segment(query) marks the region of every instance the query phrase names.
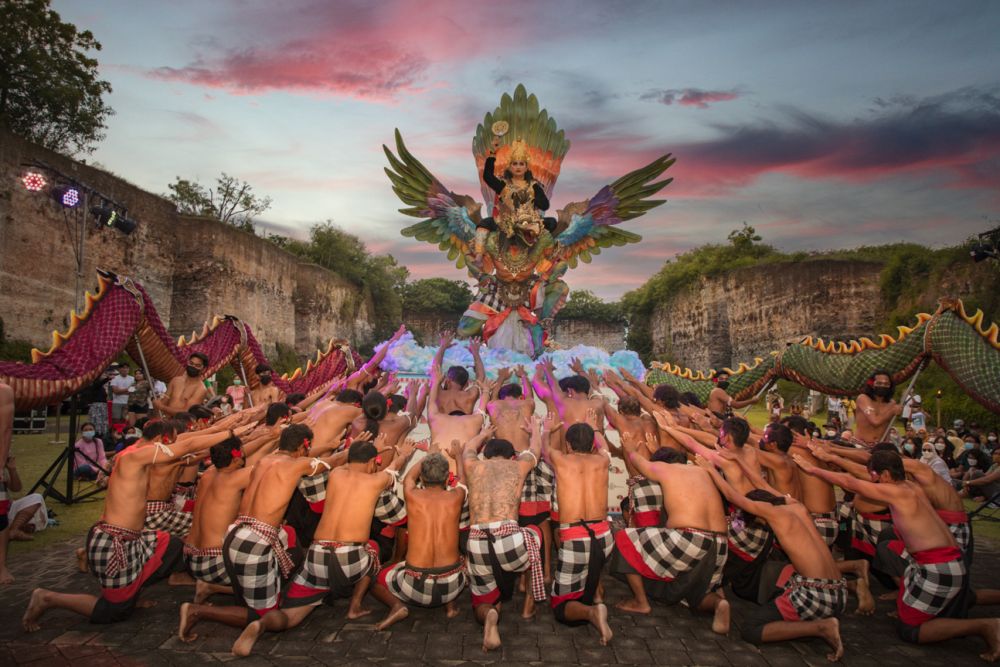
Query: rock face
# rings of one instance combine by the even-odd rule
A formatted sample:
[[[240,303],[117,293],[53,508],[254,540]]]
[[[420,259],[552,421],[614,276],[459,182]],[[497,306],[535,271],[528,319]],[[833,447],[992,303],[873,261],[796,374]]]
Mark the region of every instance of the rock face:
[[[98,267],[137,279],[148,291],[165,325],[173,336],[200,331],[204,322],[217,314],[230,314],[245,319],[269,354],[277,344],[295,349],[299,355],[310,354],[334,337],[346,337],[356,344],[370,341],[372,306],[356,286],[335,273],[306,262],[266,241],[216,220],[178,216],[170,202],[138,188],[113,175],[72,160],[0,131],[0,312],[7,336],[47,348],[53,329],[65,329],[74,301],[76,264],[74,238],[82,218],[85,228],[84,261],[80,284],[93,291]],[[140,223],[129,237],[113,229],[100,229],[82,207],[63,210],[43,193],[29,193],[19,181],[28,163],[44,162],[127,207],[129,216]]]
[[[885,316],[878,283],[881,263],[818,260],[806,262],[754,267],[733,271],[720,276],[705,278],[670,301],[659,305],[654,312],[652,322],[654,355],[694,369],[721,368],[752,359],[809,335],[841,339],[873,334],[872,328]]]
[[[922,290],[908,292],[895,304],[886,304],[879,285],[883,264],[875,262],[814,259],[809,261],[783,263],[739,269],[719,276],[707,277],[655,309],[651,321],[654,357],[697,370],[737,366],[809,336],[843,340],[886,333],[896,335],[882,325],[890,311],[917,309],[932,314],[941,297],[968,298],[982,292],[985,278],[981,268],[971,262],[960,262],[949,267]]]
[[[557,317],[553,336],[559,348],[566,349],[579,345],[587,345],[597,347],[612,352],[626,348],[624,324],[586,319],[561,319]],[[405,312],[403,318],[405,324],[419,342],[424,345],[436,345],[441,332],[454,329],[461,314],[443,313],[417,313]]]

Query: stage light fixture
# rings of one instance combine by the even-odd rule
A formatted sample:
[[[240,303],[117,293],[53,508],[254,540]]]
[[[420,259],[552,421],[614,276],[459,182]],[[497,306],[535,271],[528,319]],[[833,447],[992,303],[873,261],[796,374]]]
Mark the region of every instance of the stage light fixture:
[[[47,186],[47,179],[41,173],[34,171],[30,171],[25,173],[21,180],[26,189],[32,192],[38,192]]]
[[[106,203],[104,205],[93,207],[91,211],[100,226],[113,227],[127,235],[131,234],[137,226],[136,222],[128,218],[122,213],[110,205]]]
[[[74,186],[60,186],[52,189],[51,195],[56,202],[60,203],[63,207],[70,208],[77,206],[81,198],[81,194],[78,188]]]

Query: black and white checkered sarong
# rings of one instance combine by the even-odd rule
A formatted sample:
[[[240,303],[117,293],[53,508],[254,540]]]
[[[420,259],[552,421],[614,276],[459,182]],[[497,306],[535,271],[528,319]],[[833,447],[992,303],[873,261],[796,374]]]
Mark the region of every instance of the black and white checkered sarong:
[[[293,607],[318,605],[330,590],[335,587],[341,589],[353,586],[366,575],[377,573],[380,567],[377,545],[371,541],[364,543],[348,543],[326,540],[316,540],[311,545],[302,566],[294,576],[286,596],[284,607]]]
[[[179,510],[174,503],[167,501],[146,500],[146,514],[144,525],[144,530],[162,530],[176,537],[183,538],[190,532],[193,518],[193,513]]]
[[[298,489],[308,503],[319,503],[325,501],[327,483],[331,471],[325,470],[315,475],[308,475],[301,478],[298,484]]]
[[[378,579],[393,595],[404,603],[427,607],[435,607],[444,605],[456,599],[468,583],[464,560],[460,560],[456,565],[438,568],[413,568],[402,562],[382,570]]]
[[[839,522],[836,511],[825,513],[811,513],[812,520],[818,532],[829,548],[836,542],[839,531]]]
[[[184,554],[188,569],[194,578],[207,583],[224,586],[231,586],[231,581],[226,570],[222,547],[199,548],[184,544]]]
[[[837,580],[806,577],[795,571],[793,565],[787,565],[779,579],[779,586],[784,579],[782,594],[772,600],[785,621],[799,621],[820,620],[832,617],[838,617],[844,612],[847,601],[847,581],[843,578]]]
[[[395,525],[406,519],[406,508],[405,503],[396,492],[396,485],[394,484],[389,488],[383,490],[378,497],[374,511],[374,518],[388,525]]]
[[[664,508],[662,488],[658,482],[649,480],[643,477],[632,477],[627,481],[631,515],[631,527],[648,527],[665,525],[663,513]]]
[[[509,600],[513,594],[514,575],[534,568],[534,562],[541,568],[541,557],[539,551],[540,537],[533,527],[522,528],[512,521],[497,521],[471,527],[467,547],[467,561],[473,605],[492,604]],[[532,575],[532,593],[536,600],[545,600],[544,582],[541,583],[541,591],[537,590],[537,577]],[[494,570],[494,555],[498,571]]]
[[[604,564],[614,548],[614,541],[607,521],[597,521],[560,525],[561,542],[557,556],[557,567],[554,575],[551,594],[551,604],[553,608],[572,600],[578,600],[591,605]]]
[[[956,547],[911,554],[908,565],[903,575],[897,599],[897,610],[901,621],[907,625],[916,626],[938,616],[958,596],[962,593],[966,583],[967,573],[961,553]]]
[[[123,588],[135,582],[141,575],[145,564],[154,556],[161,533],[147,530],[136,531],[100,522],[92,527],[87,537],[86,545],[89,568],[97,578],[101,587],[107,589]]]
[[[715,565],[708,591],[712,591],[722,586],[723,569],[729,552],[726,534],[687,528],[646,527],[642,528],[627,528],[616,533],[615,537],[619,552],[622,556],[637,572],[649,578],[671,582],[695,567],[714,550]]]
[[[278,607],[283,576],[281,561],[273,544],[278,540],[278,548],[286,547],[287,539],[284,532],[274,527],[268,526],[274,533],[273,540],[266,537],[250,523],[240,523],[246,517],[238,517],[227,533],[223,546],[223,556],[228,576],[236,594],[251,609],[262,617],[266,612]]]
[[[751,562],[761,555],[770,542],[771,531],[768,526],[757,521],[741,512],[734,512],[728,516],[728,542],[729,550],[744,561]]]
[[[554,473],[549,464],[540,458],[535,467],[531,469],[525,479],[520,500],[524,503],[551,503],[554,489]]]

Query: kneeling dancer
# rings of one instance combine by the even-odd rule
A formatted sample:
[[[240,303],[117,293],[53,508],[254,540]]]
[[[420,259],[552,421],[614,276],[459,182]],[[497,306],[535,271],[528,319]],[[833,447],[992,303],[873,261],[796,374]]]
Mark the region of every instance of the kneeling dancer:
[[[380,631],[406,618],[409,613],[406,604],[428,607],[446,606],[446,616],[453,619],[458,613],[454,601],[467,585],[465,562],[459,553],[459,521],[467,492],[463,483],[449,488],[449,460],[439,452],[434,451],[413,467],[404,479],[404,492],[408,515],[408,545],[406,560],[381,570],[371,590],[372,595],[390,608],[389,614],[374,627]]]
[[[649,597],[671,605],[686,600],[690,609],[713,613],[712,631],[727,635],[730,625],[730,605],[720,594],[724,568],[728,554],[727,523],[722,501],[709,475],[696,466],[689,466],[683,453],[667,448],[658,450],[653,461],[645,461],[630,438],[623,438],[623,445],[633,465],[648,480],[659,486],[668,517],[666,526],[651,525],[620,530],[615,536],[619,556],[613,563],[613,572],[625,575],[634,598],[618,604],[617,608],[634,613],[650,613]]]
[[[101,520],[91,528],[86,540],[86,553],[90,571],[98,578],[102,591],[100,597],[86,594],[57,593],[40,588],[34,590],[21,624],[29,633],[39,629],[38,619],[49,608],[67,609],[88,617],[91,623],[102,624],[123,621],[131,615],[137,605],[139,593],[146,586],[168,576],[182,567],[182,542],[163,531],[144,530],[145,504],[150,468],[160,461],[173,460],[217,443],[227,437],[228,433],[221,433],[213,440],[187,438],[184,442],[176,441],[176,428],[167,422],[155,421],[146,424],[140,440],[116,456],[113,473],[109,478],[104,511]]]
[[[998,591],[972,591],[962,553],[947,525],[935,511],[926,494],[917,483],[907,480],[902,459],[895,451],[873,451],[867,465],[872,482],[860,480],[847,473],[838,473],[813,466],[799,457],[794,458],[805,472],[818,476],[845,489],[887,504],[891,510],[893,524],[909,553],[909,560],[901,581],[897,598],[898,632],[903,640],[912,643],[932,643],[963,636],[980,635],[987,644],[987,651],[979,656],[988,662],[1000,659],[1000,619],[992,618],[967,619],[968,609],[974,603],[996,603]]]
[[[826,657],[831,661],[839,661],[843,654],[838,617],[843,614],[847,601],[847,583],[824,541],[818,532],[806,507],[790,496],[781,497],[761,489],[755,489],[744,496],[737,492],[719,473],[710,461],[698,456],[696,462],[709,473],[716,485],[729,501],[746,513],[766,520],[780,542],[791,563],[782,567],[773,582],[761,579],[762,598],[767,600],[746,619],[743,630],[744,639],[755,644],[809,637],[820,637],[828,643],[832,650]]]
[[[515,449],[509,441],[495,438],[487,441],[483,450],[484,460],[477,459],[477,447],[492,434],[489,429],[465,444],[463,460],[469,487],[469,500],[471,523],[467,548],[467,559],[473,608],[477,621],[484,626],[483,651],[497,649],[501,644],[498,627],[500,603],[511,600],[518,573],[531,569],[531,593],[526,596],[523,614],[527,618],[534,614],[534,601],[545,600],[544,575],[540,553],[541,533],[537,526],[522,527],[518,526],[518,510],[524,479],[536,464],[541,440],[533,436],[531,448],[515,458]]]
[[[607,608],[600,600],[600,579],[603,566],[613,550],[614,544],[607,516],[607,502],[610,455],[600,435],[587,423],[575,423],[566,430],[565,439],[571,450],[567,453],[548,449],[543,438],[543,454],[550,461],[555,474],[561,521],[559,528],[560,542],[550,604],[558,621],[571,626],[590,624],[600,632],[600,645],[606,645],[612,638],[612,632],[607,622]]]

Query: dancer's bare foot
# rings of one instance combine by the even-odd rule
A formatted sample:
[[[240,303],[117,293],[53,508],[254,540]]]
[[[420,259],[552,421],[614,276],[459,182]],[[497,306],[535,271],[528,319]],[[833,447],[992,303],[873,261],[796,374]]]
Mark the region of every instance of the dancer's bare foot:
[[[844,650],[839,630],[839,621],[836,617],[820,620],[821,632],[822,638],[829,644],[833,651],[827,655],[827,659],[832,662],[838,662],[843,656]]]
[[[348,620],[354,620],[368,615],[372,613],[370,609],[363,608],[360,605],[356,606],[351,606],[348,611],[347,616]]]
[[[895,600],[898,596],[897,590],[892,592],[887,592],[882,594],[878,596],[878,600],[883,601],[891,601]]]
[[[375,629],[379,631],[383,630],[408,617],[409,611],[405,605],[401,604],[398,604],[392,608],[384,619],[375,625]]]
[[[871,593],[868,581],[864,579],[859,578],[856,583],[856,591],[858,599],[858,605],[855,613],[861,615],[870,616],[874,614],[875,608],[875,601]]]
[[[994,662],[1000,659],[1000,619],[991,619],[991,627],[987,641],[988,645],[988,651],[979,655],[982,659],[988,662]]]
[[[212,587],[206,582],[198,580],[195,584],[194,604],[203,604],[213,593]]]
[[[77,564],[78,570],[82,573],[87,573],[89,568],[88,567],[88,560],[86,550],[83,548],[77,548],[75,553],[76,553]]]
[[[174,586],[185,585],[196,585],[197,581],[187,572],[175,572],[170,575],[168,579],[168,585]]]
[[[595,604],[599,604],[603,603],[604,594],[605,592],[604,588],[603,583],[599,581],[596,592],[595,591],[594,602]]]
[[[454,601],[453,601],[446,604],[445,607],[446,617],[450,619],[457,617],[460,613],[458,608]]]
[[[524,619],[531,619],[535,617],[536,607],[534,599],[531,593],[527,593],[524,602],[522,609],[521,617]]]
[[[47,599],[48,591],[37,587],[33,592],[27,609],[22,619],[22,627],[27,632],[34,632],[40,629],[38,622],[40,617],[47,607]]]
[[[731,617],[730,610],[730,603],[726,600],[720,600],[715,609],[712,625],[713,632],[723,635],[729,634],[730,626],[730,621]]]
[[[240,635],[235,642],[232,648],[233,655],[241,657],[246,657],[250,654],[255,643],[263,631],[263,626],[259,619],[249,624]]]
[[[617,603],[616,603],[615,607],[620,610],[631,613],[644,614],[649,614],[651,611],[651,606],[647,604],[644,605],[639,602],[634,597]]]
[[[189,643],[197,639],[198,635],[190,632],[197,620],[197,615],[193,612],[191,603],[181,603],[180,612],[180,616],[178,632],[179,639],[184,642]]]
[[[607,621],[607,607],[603,604],[597,604],[592,608],[591,623],[600,633],[600,643],[603,647],[610,642],[613,636],[612,631]]]
[[[484,623],[482,652],[498,649],[501,645],[501,640],[498,628],[499,614],[496,609],[491,609],[487,614]]]
[[[14,578],[9,571],[5,566],[0,565],[0,585],[5,585],[9,584],[14,583],[15,579]]]

